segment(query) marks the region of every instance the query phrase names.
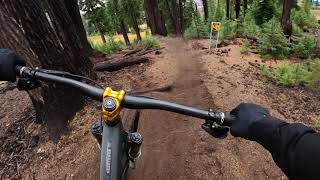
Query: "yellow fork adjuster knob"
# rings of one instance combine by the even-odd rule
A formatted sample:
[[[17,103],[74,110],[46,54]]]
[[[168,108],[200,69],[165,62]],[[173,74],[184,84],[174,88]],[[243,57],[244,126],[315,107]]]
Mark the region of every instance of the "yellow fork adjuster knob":
[[[103,101],[102,110],[105,121],[112,122],[116,121],[121,111],[121,103],[124,97],[125,93],[126,92],[122,90],[120,91],[114,91],[109,87],[107,87],[104,92],[103,97]]]

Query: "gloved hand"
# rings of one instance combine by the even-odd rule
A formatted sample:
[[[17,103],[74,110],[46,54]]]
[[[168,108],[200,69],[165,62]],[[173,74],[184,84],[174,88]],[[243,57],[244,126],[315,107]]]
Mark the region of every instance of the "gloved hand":
[[[17,55],[14,51],[7,49],[0,49],[0,81],[8,81],[15,82],[16,80],[16,74],[14,68],[17,64],[18,65],[24,66],[26,64],[24,60]]]
[[[237,117],[237,121],[232,124],[231,129],[231,134],[236,137],[240,137],[244,138],[248,140],[255,140],[253,136],[253,129],[254,124],[260,121],[268,121],[268,117],[270,117],[270,113],[264,108],[258,105],[250,103],[242,103],[237,107],[229,113]]]

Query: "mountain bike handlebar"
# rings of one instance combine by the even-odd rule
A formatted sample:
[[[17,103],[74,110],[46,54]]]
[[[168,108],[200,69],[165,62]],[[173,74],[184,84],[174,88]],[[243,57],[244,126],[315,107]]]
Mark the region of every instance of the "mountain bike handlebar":
[[[220,125],[229,126],[237,119],[228,113],[214,112],[204,110],[192,107],[174,103],[155,99],[141,96],[137,96],[125,95],[121,105],[122,107],[132,109],[156,109],[168,111],[190,116],[198,118],[207,120],[211,120],[215,122]],[[20,77],[30,79],[63,84],[73,88],[77,89],[84,94],[95,100],[99,101],[103,101],[103,97],[104,89],[100,88],[72,79],[64,77],[43,72],[37,69],[33,69],[29,67],[20,66],[16,66],[15,69],[16,72]]]

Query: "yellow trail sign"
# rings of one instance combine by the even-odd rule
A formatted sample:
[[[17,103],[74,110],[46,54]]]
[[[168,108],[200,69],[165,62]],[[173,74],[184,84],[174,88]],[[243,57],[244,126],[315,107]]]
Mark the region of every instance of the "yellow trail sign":
[[[219,39],[220,28],[221,24],[220,22],[211,22],[211,26],[210,37],[209,46],[209,50],[211,50],[211,46],[213,35],[213,31],[217,32],[217,38],[215,44],[215,48],[217,48]]]
[[[220,27],[220,22],[212,22],[211,27],[213,32],[214,31],[219,31]]]

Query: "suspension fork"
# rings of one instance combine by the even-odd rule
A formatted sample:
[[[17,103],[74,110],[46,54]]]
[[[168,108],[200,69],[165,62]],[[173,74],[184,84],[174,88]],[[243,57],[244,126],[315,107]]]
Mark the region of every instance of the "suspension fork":
[[[137,132],[133,132],[135,133],[129,133],[128,136],[127,140],[129,144],[129,149],[128,153],[129,159],[129,164],[130,168],[135,169],[138,160],[141,155],[141,147],[143,140],[143,138],[141,134]]]

